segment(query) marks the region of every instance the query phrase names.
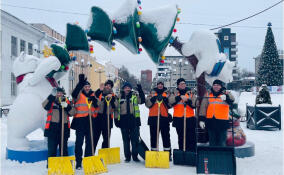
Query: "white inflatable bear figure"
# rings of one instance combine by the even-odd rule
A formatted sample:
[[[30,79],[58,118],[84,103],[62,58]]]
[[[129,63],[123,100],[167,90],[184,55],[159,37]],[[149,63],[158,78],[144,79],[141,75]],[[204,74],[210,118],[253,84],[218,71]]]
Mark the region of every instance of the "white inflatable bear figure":
[[[38,58],[31,55],[27,55],[22,52],[18,58],[14,61],[13,68],[13,72],[16,77],[20,78],[21,82],[18,81],[18,95],[15,100],[13,104],[9,113],[8,120],[8,130],[7,145],[9,149],[18,150],[25,150],[29,149],[29,142],[26,137],[30,133],[35,130],[39,128],[43,128],[45,123],[46,113],[42,106],[42,102],[46,99],[51,92],[53,87],[50,82],[46,79],[46,75],[53,71],[59,70],[61,64],[58,58],[54,56],[51,56],[47,58]],[[55,73],[53,77],[56,81],[66,73],[60,71],[59,73]]]
[[[215,79],[219,79],[226,83],[231,82],[233,79],[232,75],[232,71],[234,64],[227,59],[226,60],[226,55],[220,52],[219,53],[218,43],[219,41],[215,35],[209,31],[204,31],[200,30],[202,31],[195,31],[191,36],[191,37],[187,43],[183,44],[182,49],[182,54],[185,56],[189,56],[194,55],[198,58],[198,63],[196,69],[195,76],[198,77],[204,72],[205,72],[206,77],[205,77],[207,82],[211,85]],[[222,62],[226,62],[225,63],[220,73],[216,76],[210,76],[215,64],[220,61]]]

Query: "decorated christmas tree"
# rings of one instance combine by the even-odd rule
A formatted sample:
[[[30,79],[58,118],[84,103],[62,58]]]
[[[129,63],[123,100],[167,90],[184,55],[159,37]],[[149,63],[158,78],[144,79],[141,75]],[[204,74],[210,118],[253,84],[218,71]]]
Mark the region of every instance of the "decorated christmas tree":
[[[258,86],[262,86],[260,85],[265,84],[268,86],[276,86],[283,85],[283,72],[277,49],[276,43],[275,42],[273,33],[271,28],[272,24],[268,22],[268,27],[264,45],[261,56],[260,57],[258,71],[256,77],[256,85]]]

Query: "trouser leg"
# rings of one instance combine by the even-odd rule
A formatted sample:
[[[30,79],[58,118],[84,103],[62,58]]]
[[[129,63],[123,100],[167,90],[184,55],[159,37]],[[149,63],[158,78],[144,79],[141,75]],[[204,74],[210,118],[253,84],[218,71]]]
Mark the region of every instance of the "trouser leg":
[[[63,156],[68,156],[68,138],[64,138],[63,145]],[[61,151],[61,139],[59,142],[59,151]]]
[[[187,119],[189,120],[187,124],[186,141],[186,146],[187,144],[186,149],[187,151],[191,151],[195,152],[196,150],[196,135],[195,131],[196,125],[196,119],[192,117],[193,118]]]
[[[178,127],[177,125],[176,130],[178,137],[178,142],[179,150],[183,150],[183,128],[179,126]]]
[[[121,129],[122,139],[123,139],[124,153],[126,159],[129,159],[131,157],[130,146],[130,130],[128,129]]]
[[[85,135],[85,154],[84,155],[85,157],[92,156],[92,147],[91,140],[91,136],[90,132],[86,132]]]
[[[151,150],[153,151],[157,151],[158,150],[157,145],[157,127],[155,126],[150,125],[150,136]]]
[[[138,154],[138,150],[139,136],[140,135],[139,131],[139,127],[134,127],[136,128],[130,129],[130,137],[132,149],[132,156],[133,158],[137,158]]]
[[[102,144],[102,148],[109,148],[110,143],[109,142],[111,134],[111,127],[109,130],[109,134],[108,131],[107,127],[105,128],[103,128],[102,131],[103,140]],[[109,136],[109,140],[108,138]]]
[[[84,132],[79,130],[76,130],[76,136],[75,147],[75,151],[76,163],[79,165],[81,165],[82,159],[82,151],[83,153],[82,149],[84,138]]]
[[[215,129],[208,128],[209,140],[209,145],[212,146],[217,146],[217,142],[216,131]]]

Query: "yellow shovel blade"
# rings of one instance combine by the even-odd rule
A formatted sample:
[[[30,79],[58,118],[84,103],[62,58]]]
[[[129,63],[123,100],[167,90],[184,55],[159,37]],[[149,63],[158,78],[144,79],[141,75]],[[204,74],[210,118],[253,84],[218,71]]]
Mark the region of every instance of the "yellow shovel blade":
[[[113,164],[120,163],[120,147],[116,147],[112,148],[107,148],[99,149],[98,151],[98,155],[102,157],[106,164]]]
[[[150,168],[169,168],[169,152],[167,151],[146,151],[145,162],[145,167]]]
[[[91,175],[108,172],[107,167],[102,158],[103,157],[97,156],[91,156],[89,157],[84,157],[82,162],[83,166],[84,172],[85,175]]]
[[[67,157],[49,157],[48,160],[48,175],[74,175],[75,171],[75,158],[74,156],[71,156]]]

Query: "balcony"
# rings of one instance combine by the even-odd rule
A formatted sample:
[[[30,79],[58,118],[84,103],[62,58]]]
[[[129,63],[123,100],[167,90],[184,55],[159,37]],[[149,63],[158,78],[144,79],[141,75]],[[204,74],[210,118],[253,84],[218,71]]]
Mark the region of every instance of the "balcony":
[[[238,42],[231,42],[231,45],[238,45]]]
[[[231,58],[237,58],[239,56],[236,54],[232,55],[231,54]]]
[[[238,50],[238,48],[231,48],[231,51],[237,52]]]

